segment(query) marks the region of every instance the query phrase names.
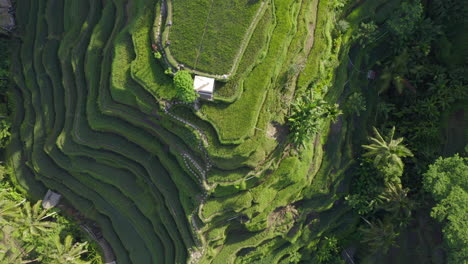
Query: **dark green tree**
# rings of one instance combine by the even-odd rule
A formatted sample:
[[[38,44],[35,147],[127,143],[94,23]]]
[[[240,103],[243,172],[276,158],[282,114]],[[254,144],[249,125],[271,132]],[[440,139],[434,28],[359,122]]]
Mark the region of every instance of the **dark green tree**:
[[[19,210],[18,207],[20,204],[14,202],[6,197],[7,193],[3,189],[0,193],[0,225],[7,223],[8,221],[15,220],[19,219],[21,215]]]
[[[379,34],[378,27],[373,20],[367,23],[362,22],[360,25],[356,35],[354,37],[358,39],[360,45],[364,47],[369,44],[375,42],[378,37],[378,32]]]
[[[408,197],[409,189],[401,187],[402,185],[394,182],[390,182],[386,184],[385,191],[377,197],[381,201],[380,208],[392,214],[392,217],[402,226],[406,226],[409,222],[411,218],[411,214],[412,210],[416,208],[416,203]]]
[[[381,94],[387,92],[389,88],[393,88],[398,94],[402,94],[407,88],[414,92],[416,92],[414,88],[405,77],[408,73],[408,69],[407,64],[408,64],[409,54],[407,50],[403,50],[400,54],[396,56],[391,60],[387,61],[385,66],[380,76],[378,81],[379,89],[378,93]]]
[[[290,131],[289,138],[290,142],[297,146],[302,146],[314,134],[318,131],[321,121],[330,120],[334,122],[338,117],[342,113],[337,104],[332,105],[322,100],[312,100],[309,96],[304,96],[295,103],[291,105],[290,114],[288,118],[287,118]]]
[[[389,31],[401,39],[406,39],[410,37],[422,20],[423,10],[423,6],[419,0],[408,0],[410,1],[405,1],[400,5],[400,9],[393,13],[393,14],[387,22],[387,24]]]
[[[23,204],[21,212],[21,218],[20,220],[21,224],[20,229],[22,232],[24,237],[29,237],[33,238],[35,236],[39,236],[48,232],[57,225],[53,222],[47,221],[42,221],[46,218],[55,214],[55,212],[48,212],[50,211],[45,209],[41,207],[42,200],[38,200],[32,207],[29,201],[27,201]]]
[[[376,220],[373,224],[367,220],[364,221],[368,224],[360,229],[363,236],[361,242],[367,245],[369,249],[372,254],[381,253],[386,254],[391,247],[395,245],[396,239],[399,235],[394,226],[390,221],[386,221]]]
[[[18,198],[19,194],[9,186],[4,177],[0,184],[3,189],[0,193],[0,264],[23,263],[60,263],[79,264],[90,263],[83,258],[92,259],[95,264],[103,263],[95,250],[88,256],[83,255],[88,251],[88,244],[85,242],[73,242],[71,236],[67,235],[62,241],[63,234],[69,234],[75,226],[62,217],[59,216],[50,210],[46,210],[41,207],[41,200],[32,205],[22,197]]]
[[[346,110],[350,113],[355,114],[359,117],[361,112],[366,111],[366,101],[361,92],[355,92],[349,96],[345,105]]]

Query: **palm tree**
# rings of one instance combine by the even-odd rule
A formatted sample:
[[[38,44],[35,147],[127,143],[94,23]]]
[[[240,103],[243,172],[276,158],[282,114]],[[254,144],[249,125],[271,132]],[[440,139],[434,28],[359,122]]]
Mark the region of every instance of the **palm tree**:
[[[36,236],[40,234],[48,231],[54,227],[56,223],[48,221],[42,221],[45,219],[57,213],[53,212],[48,214],[49,210],[41,208],[41,200],[39,200],[31,207],[30,202],[25,202],[22,208],[22,214],[21,225],[20,229],[22,230],[24,236],[30,235],[32,236]]]
[[[394,217],[400,221],[400,225],[406,225],[411,215],[411,211],[415,208],[416,204],[413,200],[409,199],[407,195],[409,190],[407,188],[403,188],[401,184],[399,184],[392,182],[388,182],[386,185],[386,190],[378,197],[381,202],[381,208],[393,214]]]
[[[387,91],[390,87],[394,87],[398,94],[402,94],[406,88],[410,89],[412,92],[416,92],[416,90],[404,76],[408,74],[407,61],[408,63],[409,54],[406,49],[399,55],[394,57],[394,59],[390,61],[388,65],[384,68],[382,73],[380,76],[380,85],[378,93],[379,95]]]
[[[339,109],[339,105],[337,104],[332,105],[328,104],[325,105],[325,110],[323,116],[328,119],[331,120],[332,123],[336,122],[338,118],[342,113],[343,112]]]
[[[395,245],[396,239],[399,235],[399,233],[395,231],[394,226],[388,221],[383,222],[380,220],[378,220],[374,223],[372,223],[367,220],[363,218],[368,225],[368,227],[359,228],[363,235],[362,242],[368,245],[370,250],[374,254],[380,252],[386,254],[391,247]]]
[[[0,223],[9,222],[13,220],[21,218],[20,217],[20,212],[19,205],[21,205],[25,200],[19,203],[15,203],[15,202],[5,197],[7,192],[6,191],[2,191],[1,193],[0,191]]]
[[[60,240],[60,236],[56,233],[53,238],[54,243],[52,248],[47,256],[51,259],[48,263],[53,264],[65,264],[63,263],[72,264],[86,264],[91,262],[81,260],[81,255],[87,252],[86,245],[87,247],[87,242],[81,243],[77,242],[73,244],[72,237],[73,236],[67,235],[64,240],[63,245]]]
[[[393,139],[395,130],[395,127],[393,127],[388,137],[384,138],[374,126],[373,130],[376,136],[377,137],[371,137],[369,138],[372,143],[368,145],[363,145],[363,147],[369,151],[362,156],[369,157],[374,157],[374,164],[377,168],[390,165],[395,165],[402,170],[404,166],[401,157],[409,157],[413,156],[412,152],[407,148],[403,145],[400,145],[404,138]]]
[[[0,230],[0,263],[5,264],[9,263],[13,263],[24,264],[33,262],[37,260],[28,260],[24,259],[33,251],[34,247],[33,245],[24,244],[19,241],[14,237],[13,233],[15,230],[15,228],[11,226],[3,226],[2,230]]]

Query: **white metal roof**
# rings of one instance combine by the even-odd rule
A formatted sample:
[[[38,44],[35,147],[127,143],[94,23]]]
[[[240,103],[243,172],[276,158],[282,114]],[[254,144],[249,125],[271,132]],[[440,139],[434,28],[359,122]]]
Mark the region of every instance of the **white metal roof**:
[[[50,190],[48,190],[42,202],[42,204],[43,208],[48,209],[55,206],[59,203],[61,196],[61,195]]]
[[[214,90],[214,78],[210,78],[196,75],[194,79],[194,89],[198,92],[200,92],[212,94]]]

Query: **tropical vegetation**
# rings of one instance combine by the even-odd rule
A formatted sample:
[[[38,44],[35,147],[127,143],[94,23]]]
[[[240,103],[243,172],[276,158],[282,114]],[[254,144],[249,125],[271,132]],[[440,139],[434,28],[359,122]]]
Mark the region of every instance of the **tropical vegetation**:
[[[183,71],[179,71],[174,74],[174,85],[177,92],[177,98],[181,100],[182,102],[191,103],[195,101],[197,99],[198,95],[194,89],[193,86],[193,80],[191,75],[188,71],[182,70]]]
[[[46,209],[42,208],[41,199],[33,204],[14,188],[9,180],[11,176],[11,170],[2,166],[2,171],[0,181],[1,188],[0,197],[0,263],[10,264],[11,263],[50,263],[59,264],[68,263],[73,264],[96,263],[103,263],[96,250],[96,245],[90,246],[81,233],[78,226],[71,221],[58,214],[58,210],[54,209]]]
[[[466,237],[464,215],[466,211],[466,107],[468,99],[463,1],[454,0],[335,0],[331,1],[307,0],[187,0],[169,1],[133,0],[39,0],[15,2],[17,30],[2,38],[1,51],[9,50],[0,63],[0,142],[3,165],[12,182],[2,195],[3,240],[1,255],[7,263],[18,260],[54,263],[95,261],[94,243],[82,237],[63,216],[79,215],[68,220],[90,223],[100,244],[103,262],[132,263],[436,263],[460,263],[466,256]],[[193,74],[213,77],[217,80],[212,101],[197,98],[192,79]],[[42,209],[39,202],[49,189],[61,194],[68,210]],[[16,200],[13,189],[23,191]],[[45,242],[35,243],[39,235]]]
[[[433,196],[436,203],[431,212],[431,216],[444,225],[443,230],[445,242],[449,250],[449,263],[463,263],[468,257],[468,220],[466,216],[468,209],[468,158],[459,156],[457,153],[455,156],[446,158],[438,158],[434,163],[430,165],[428,171],[423,174],[423,179],[424,189],[429,192]]]

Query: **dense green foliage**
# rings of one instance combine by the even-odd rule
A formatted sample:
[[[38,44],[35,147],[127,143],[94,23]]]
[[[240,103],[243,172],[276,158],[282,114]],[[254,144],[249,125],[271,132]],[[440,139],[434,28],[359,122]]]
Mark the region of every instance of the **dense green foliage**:
[[[319,129],[322,122],[329,120],[336,123],[338,116],[342,113],[337,104],[333,105],[329,104],[322,100],[318,100],[312,101],[311,97],[305,96],[291,105],[291,113],[287,119],[290,130],[289,136],[291,142],[297,146],[303,146]]]
[[[430,165],[428,170],[423,176],[424,189],[431,193],[437,203],[432,209],[431,216],[444,225],[443,229],[445,241],[449,249],[449,263],[461,263],[468,258],[468,220],[466,216],[468,209],[468,159],[456,155],[449,158],[438,158],[434,164]]]
[[[462,152],[468,142],[459,131],[467,128],[459,118],[452,118],[449,124],[445,124],[443,116],[464,113],[459,107],[453,109],[453,105],[466,103],[467,95],[466,62],[449,58],[454,51],[449,43],[445,41],[447,36],[452,36],[454,45],[462,32],[455,25],[460,22],[460,5],[454,1],[437,1],[425,2],[423,6],[421,1],[405,1],[392,12],[388,10],[388,18],[376,18],[359,25],[357,39],[364,48],[362,52],[371,53],[377,61],[374,69],[378,71],[377,81],[373,87],[378,96],[371,96],[376,102],[375,112],[374,121],[382,128],[396,126],[399,135],[404,136],[406,145],[399,153],[403,156],[413,156],[403,164],[398,155],[393,156],[394,160],[386,163],[395,165],[387,168],[374,163],[391,159],[389,148],[389,138],[377,135],[373,143],[366,148],[371,151],[363,155],[379,159],[361,161],[352,169],[354,180],[351,184],[350,194],[346,197],[348,204],[370,222],[362,221],[361,235],[365,237],[359,258],[365,263],[371,263],[395,257],[395,252],[405,252],[406,248],[395,249],[403,245],[408,248],[415,241],[413,232],[423,233],[430,230],[432,236],[429,240],[419,239],[420,247],[425,246],[437,249],[432,237],[437,236],[437,225],[424,224],[416,231],[407,225],[413,226],[422,221],[432,205],[428,200],[420,199],[426,196],[421,193],[422,177],[426,186],[429,181],[422,174],[441,152],[441,147],[445,142],[447,137],[452,137],[452,146],[443,148],[446,153]],[[418,260],[429,259],[435,263],[445,263],[442,257],[428,251]],[[459,206],[447,207],[448,203],[440,203],[434,208],[439,208],[441,213],[452,207],[455,214],[467,209]],[[388,236],[380,236],[369,237],[369,232],[373,234],[372,226],[379,226],[388,231]],[[452,204],[463,203],[464,196],[457,187],[458,200],[451,197]],[[448,224],[447,215],[435,213],[439,209],[434,209],[432,215],[438,215],[443,223]],[[449,244],[450,239],[446,234],[447,227],[444,232],[444,241]],[[393,253],[385,256],[384,251],[393,247]],[[369,247],[376,249],[369,255],[365,255]],[[451,126],[448,133],[442,130],[443,126]],[[464,225],[460,217],[456,217],[457,224]],[[466,55],[466,50],[459,47],[458,51]],[[400,144],[394,144],[395,154]],[[456,169],[454,163],[446,166]],[[453,20],[448,19],[449,14],[453,14]],[[454,241],[464,241],[459,236]],[[379,150],[386,154],[379,157]],[[452,263],[460,263],[461,258]],[[393,143],[401,143],[400,139]]]
[[[388,136],[383,137],[377,129],[373,126],[373,131],[376,137],[370,137],[371,144],[362,146],[368,151],[362,156],[373,158],[374,166],[385,173],[385,179],[388,183],[390,181],[399,182],[399,177],[403,174],[404,165],[401,159],[403,157],[409,157],[413,156],[410,150],[401,144],[403,140],[403,138],[394,139],[395,127],[392,128]]]
[[[433,205],[423,199],[421,175],[439,154],[441,145],[450,138],[452,146],[466,146],[459,134],[463,127],[453,113],[466,97],[466,79],[462,59],[463,30],[450,20],[456,1],[366,1],[270,0],[211,1],[91,0],[17,1],[18,38],[14,46],[12,64],[16,86],[11,90],[16,103],[8,155],[17,182],[37,201],[49,188],[58,191],[81,213],[98,224],[120,263],[340,263],[344,259],[358,263],[444,263],[444,254],[434,238],[439,227],[424,218]],[[196,97],[190,72],[171,72],[176,68],[195,68],[222,74],[238,63],[238,69],[217,84],[213,100],[190,104]],[[69,240],[55,252],[69,251]],[[376,80],[367,79],[369,69],[376,72]],[[441,123],[451,125],[441,131]],[[444,203],[440,212],[450,209]],[[444,147],[448,154],[456,149]]]
[[[11,170],[1,166],[0,184],[1,189],[0,194],[0,263],[4,264],[19,263],[42,263],[59,264],[68,263],[73,264],[96,263],[103,263],[95,250],[96,246],[92,247],[86,242],[75,242],[71,234],[75,237],[83,238],[77,226],[63,217],[58,215],[56,210],[47,210],[42,208],[40,200],[33,204],[26,200],[22,194],[18,193],[7,179],[7,177],[11,177]]]
[[[197,99],[198,95],[194,89],[193,86],[193,79],[189,71],[179,71],[175,73],[174,78],[174,85],[177,92],[177,98],[184,102],[191,103],[195,101]]]
[[[373,223],[368,222],[369,227],[364,227],[359,230],[363,233],[361,242],[369,246],[368,250],[373,254],[382,252],[382,253],[386,254],[393,245],[394,247],[397,238],[399,234],[395,229],[394,225],[391,222],[378,220]]]
[[[400,9],[391,16],[387,22],[388,27],[391,32],[401,39],[406,39],[410,38],[415,29],[420,25],[422,19],[423,13],[423,7],[420,1],[406,1],[401,4]]]
[[[316,255],[314,257],[314,263],[323,264],[333,263],[336,264],[343,264],[345,263],[343,259],[341,258],[340,253],[340,249],[338,245],[338,240],[334,237],[324,237],[324,239],[320,242],[318,247],[316,251]]]

